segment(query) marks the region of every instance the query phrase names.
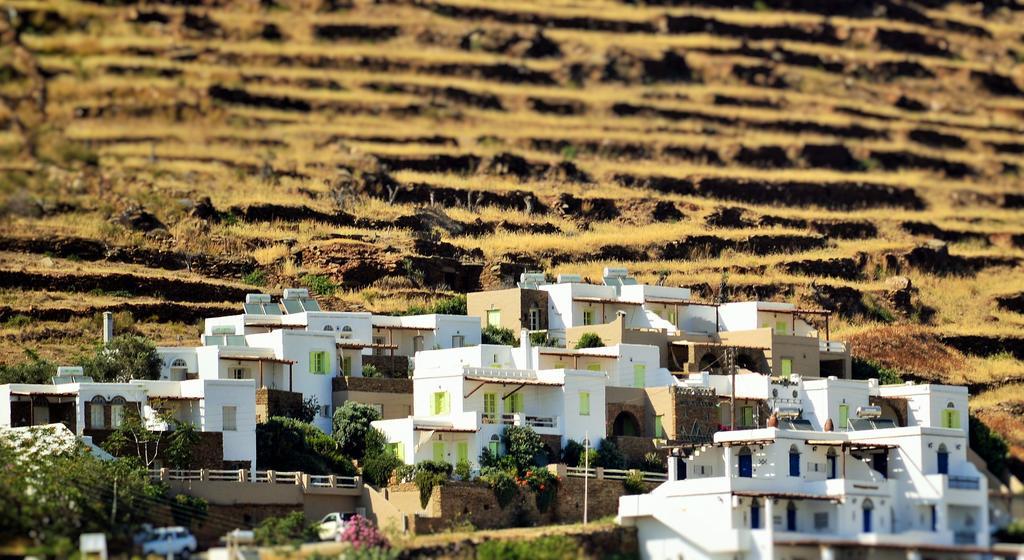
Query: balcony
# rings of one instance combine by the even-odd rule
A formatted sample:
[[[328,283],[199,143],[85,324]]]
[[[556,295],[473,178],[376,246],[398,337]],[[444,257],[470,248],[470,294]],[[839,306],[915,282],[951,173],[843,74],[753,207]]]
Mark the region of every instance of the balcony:
[[[980,489],[980,477],[962,476],[948,476],[948,488],[952,489],[975,490]]]
[[[481,414],[481,424],[488,425],[525,426],[529,426],[539,433],[548,434],[557,434],[559,427],[559,417],[555,416],[538,416],[519,413],[494,415],[490,414]]]

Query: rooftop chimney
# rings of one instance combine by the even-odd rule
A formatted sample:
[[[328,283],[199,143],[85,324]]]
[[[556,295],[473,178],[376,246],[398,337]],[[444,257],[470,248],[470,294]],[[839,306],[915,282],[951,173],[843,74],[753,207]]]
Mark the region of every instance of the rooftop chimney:
[[[108,345],[113,338],[114,324],[112,313],[108,311],[103,313],[103,342],[104,346]]]

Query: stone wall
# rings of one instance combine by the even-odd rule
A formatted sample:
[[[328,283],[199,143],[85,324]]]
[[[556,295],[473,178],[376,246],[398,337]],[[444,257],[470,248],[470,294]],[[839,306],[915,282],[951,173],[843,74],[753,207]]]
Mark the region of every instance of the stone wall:
[[[256,390],[256,417],[257,423],[264,423],[272,416],[281,416],[296,417],[300,416],[303,403],[302,393],[271,389],[262,387]],[[329,403],[318,403],[322,405]]]
[[[373,392],[388,393],[405,393],[412,394],[413,390],[413,384],[412,379],[406,378],[372,378],[339,376],[332,379],[332,388],[333,392],[348,391]]]
[[[645,420],[647,416],[645,405],[620,402],[610,402],[606,404],[606,433],[610,436],[615,434],[614,424],[617,417],[624,412],[632,416],[636,422],[639,433],[635,434],[637,436],[644,436],[649,432],[648,428],[645,424]],[[649,431],[653,434],[653,428]]]
[[[718,429],[718,400],[714,390],[678,387],[675,390],[675,430],[674,439],[694,443],[702,443],[712,441],[714,434]]]
[[[362,358],[363,366],[373,365],[382,376],[390,378],[409,378],[409,359],[407,356],[373,355],[364,355]]]
[[[655,440],[651,438],[641,437],[619,436],[608,437],[626,457],[627,461],[630,465],[638,465],[647,453],[655,452],[663,457],[667,457],[667,450],[657,450]]]
[[[219,432],[199,432],[200,439],[193,449],[192,456],[192,463],[188,468],[198,469],[202,468],[211,469],[218,469],[231,468],[232,462],[224,462],[223,457],[223,434]],[[166,461],[168,437],[171,432],[161,432],[161,438],[158,446],[155,442],[149,445],[149,452],[157,454],[157,460],[153,463],[152,468],[157,468],[169,466]],[[114,431],[110,430],[89,430],[84,430],[83,435],[93,437],[93,443],[101,447]],[[134,455],[137,453],[134,445],[130,445],[119,455],[123,456]],[[248,463],[245,463],[245,468],[249,467]]]

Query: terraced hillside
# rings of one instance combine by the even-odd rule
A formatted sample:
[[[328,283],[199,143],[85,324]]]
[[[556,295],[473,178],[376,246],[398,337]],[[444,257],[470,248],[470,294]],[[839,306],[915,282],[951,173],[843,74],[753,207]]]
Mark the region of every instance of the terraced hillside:
[[[598,276],[603,265],[625,265],[643,280],[691,286],[700,297],[787,300],[839,311],[837,335],[853,338],[856,353],[911,377],[969,383],[976,396],[974,412],[1011,439],[1017,458],[1024,460],[1024,283],[1024,188],[1024,4],[1011,0],[968,4],[949,1],[661,0],[535,0],[261,0],[73,1],[5,0],[0,18],[0,185],[5,213],[0,226],[0,362],[23,361],[25,348],[56,361],[68,361],[95,342],[100,310],[118,309],[120,323],[165,344],[194,341],[203,316],[234,311],[247,290],[309,284],[331,308],[398,311],[459,291],[507,284],[524,268]]]

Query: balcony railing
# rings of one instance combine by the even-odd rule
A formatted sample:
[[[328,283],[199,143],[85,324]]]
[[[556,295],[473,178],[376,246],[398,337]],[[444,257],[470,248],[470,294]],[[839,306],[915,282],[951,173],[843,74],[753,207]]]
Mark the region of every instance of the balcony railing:
[[[980,480],[978,477],[960,476],[948,476],[948,487],[951,489],[955,489],[976,490],[980,488]]]
[[[534,370],[529,370],[505,368],[484,368],[464,366],[464,374],[467,376],[473,376],[508,379],[519,380],[532,380],[536,379],[536,374]]]
[[[165,481],[210,482],[232,482],[248,484],[273,484],[304,485],[309,487],[326,488],[357,488],[361,482],[360,477],[352,477],[332,475],[307,475],[301,472],[267,471],[250,471],[246,469],[234,470],[199,469],[191,470],[160,469],[150,469],[151,479]]]
[[[953,538],[954,536],[954,544],[961,545],[974,545],[977,541],[977,537],[975,532],[971,531],[954,531]]]
[[[832,341],[820,340],[819,345],[820,351],[826,352],[845,353],[846,351],[846,344],[842,342],[838,341]]]
[[[489,415],[481,415],[481,423],[486,424],[495,424],[499,423],[504,425],[527,426],[535,428],[541,428],[556,429],[558,426],[558,417],[554,416],[541,416],[527,415],[518,413],[512,414],[503,414],[499,416]]]

